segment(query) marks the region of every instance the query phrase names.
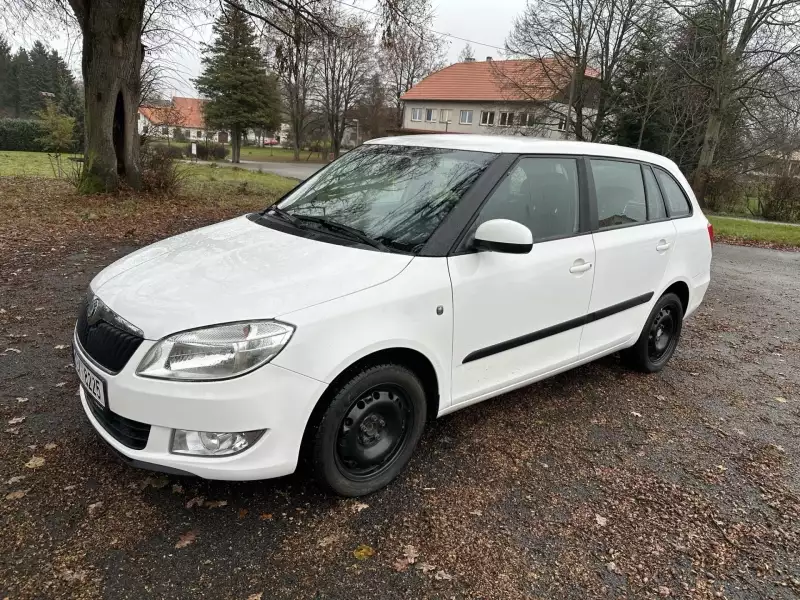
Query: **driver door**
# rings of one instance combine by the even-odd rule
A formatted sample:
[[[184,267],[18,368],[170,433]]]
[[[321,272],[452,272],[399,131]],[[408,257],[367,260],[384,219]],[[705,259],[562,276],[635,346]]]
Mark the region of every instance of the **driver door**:
[[[478,400],[532,380],[577,360],[584,317],[588,310],[593,285],[595,252],[591,234],[581,218],[578,159],[571,157],[522,157],[509,171],[487,200],[471,230],[487,220],[502,218],[514,220],[528,227],[533,235],[533,248],[528,254],[508,254],[497,252],[477,252],[467,247],[447,259],[452,284],[454,319],[452,394],[454,404]]]

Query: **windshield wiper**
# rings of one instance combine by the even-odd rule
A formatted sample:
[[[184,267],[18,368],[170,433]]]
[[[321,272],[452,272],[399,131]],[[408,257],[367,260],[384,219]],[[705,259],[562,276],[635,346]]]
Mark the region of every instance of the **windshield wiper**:
[[[389,248],[379,241],[372,238],[363,232],[357,229],[328,219],[324,217],[305,215],[288,215],[297,220],[311,222],[333,231],[343,234],[352,239],[355,239],[384,252],[388,252]]]
[[[277,206],[273,205],[266,210],[265,213],[272,213],[278,216],[284,220],[296,226],[299,224],[299,220],[294,216]]]

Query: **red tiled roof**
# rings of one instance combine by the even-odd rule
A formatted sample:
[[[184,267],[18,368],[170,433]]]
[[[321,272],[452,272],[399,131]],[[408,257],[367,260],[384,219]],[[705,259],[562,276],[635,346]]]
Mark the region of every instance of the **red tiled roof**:
[[[205,125],[202,110],[202,106],[205,101],[201,99],[180,97],[172,97],[172,105],[164,106],[139,106],[139,112],[155,125],[178,125],[183,127],[204,129]]]
[[[566,88],[569,81],[568,74],[559,74],[560,69],[553,59],[541,60],[514,60],[456,63],[430,75],[415,85],[402,96],[401,100],[474,101],[505,101],[546,100],[551,99]],[[597,77],[598,73],[593,69],[586,72],[588,77]]]

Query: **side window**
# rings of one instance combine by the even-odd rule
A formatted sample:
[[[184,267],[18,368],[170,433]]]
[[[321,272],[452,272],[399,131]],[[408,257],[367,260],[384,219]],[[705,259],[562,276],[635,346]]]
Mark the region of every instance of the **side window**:
[[[675,181],[673,177],[661,169],[657,168],[655,170],[657,178],[665,197],[668,211],[670,217],[683,217],[691,214],[691,207],[688,199],[679,184]]]
[[[647,202],[648,216],[648,220],[653,221],[666,218],[667,216],[663,198],[654,176],[651,168],[646,165],[641,166],[643,170]]]
[[[514,220],[528,227],[531,231],[535,242],[575,234],[579,227],[579,191],[577,164],[574,158],[521,158],[493,192],[482,209],[477,223],[500,218]]]
[[[607,228],[634,223],[644,223],[647,219],[643,178],[639,164],[619,161],[590,159],[597,201],[598,223],[600,228]]]

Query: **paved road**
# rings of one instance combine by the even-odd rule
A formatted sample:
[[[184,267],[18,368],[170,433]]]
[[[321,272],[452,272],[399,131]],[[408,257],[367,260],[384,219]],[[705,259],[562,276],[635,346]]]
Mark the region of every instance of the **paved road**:
[[[316,163],[298,162],[271,162],[249,161],[241,161],[240,165],[235,165],[228,162],[222,162],[216,163],[221,166],[230,167],[236,166],[250,170],[256,171],[260,170],[295,179],[304,180],[310,177],[325,165]]]
[[[303,474],[265,482],[213,482],[148,473],[120,464],[87,424],[76,397],[77,380],[70,366],[69,347],[77,302],[94,272],[132,248],[119,239],[78,240],[73,247],[35,247],[22,235],[11,253],[0,257],[0,471],[0,598],[229,599],[238,600],[465,598],[503,599],[671,598],[790,599],[800,594],[800,314],[795,307],[800,291],[800,254],[719,245],[715,246],[712,284],[703,307],[687,322],[678,352],[663,372],[650,376],[629,372],[613,356],[430,423],[409,468],[394,484],[364,499],[348,500],[322,496]]]

